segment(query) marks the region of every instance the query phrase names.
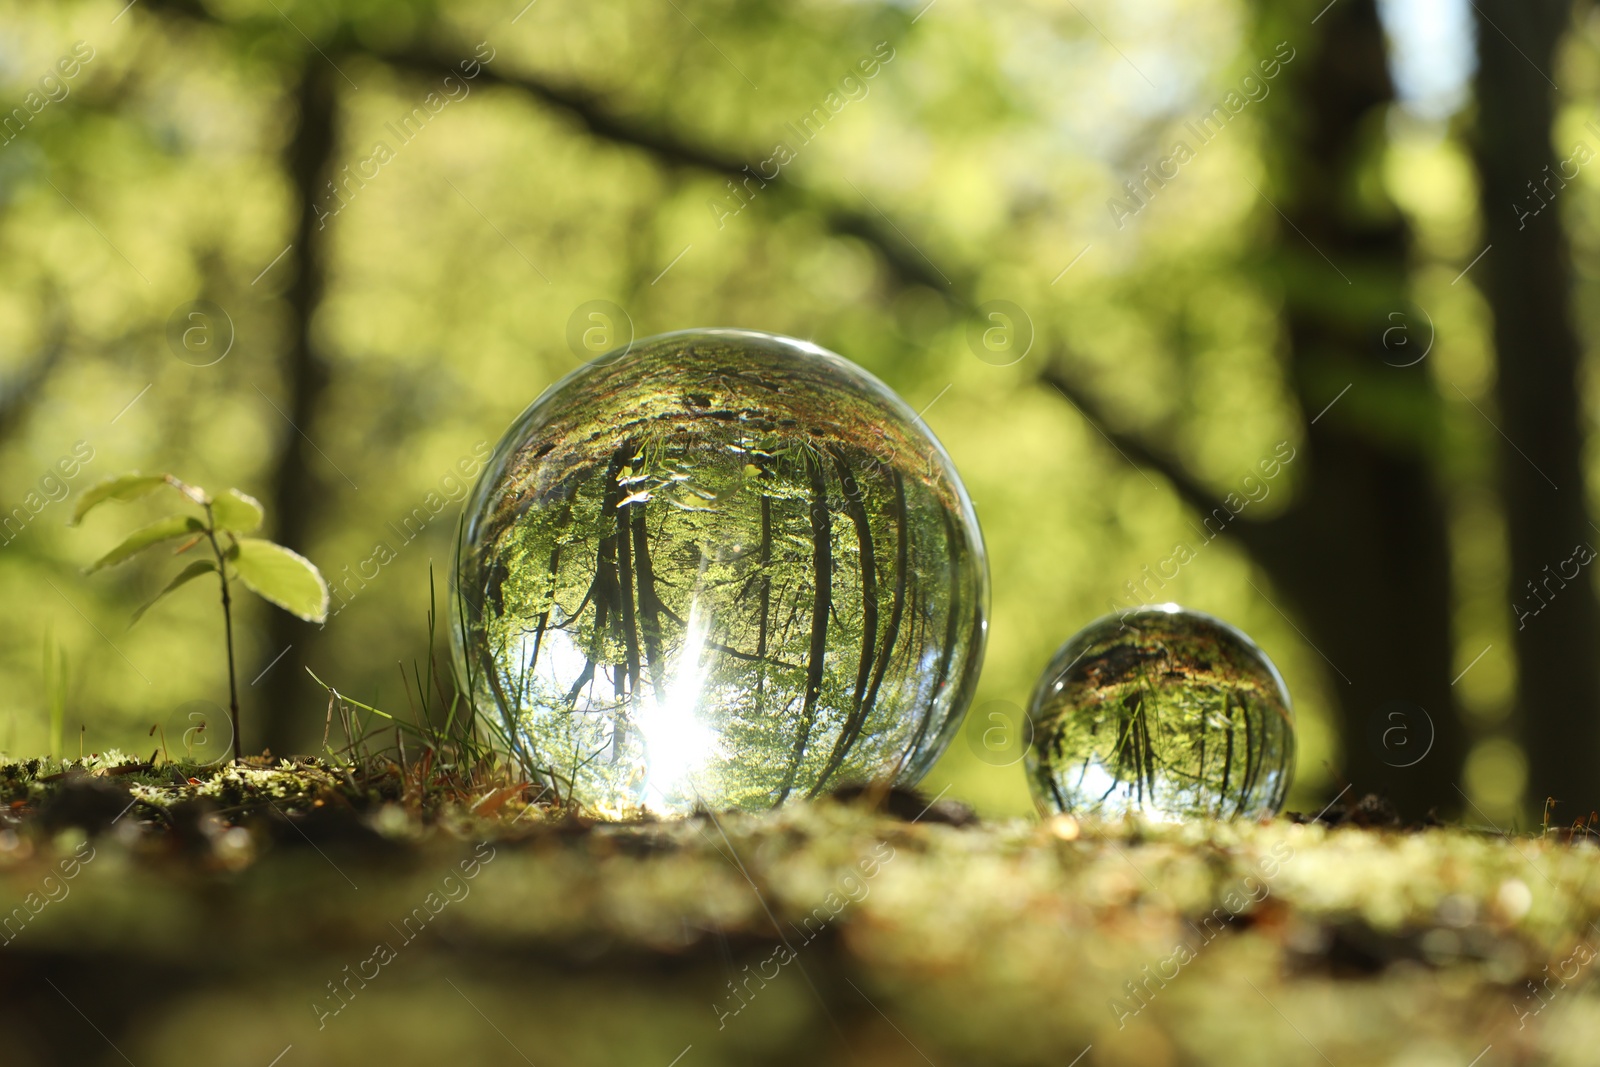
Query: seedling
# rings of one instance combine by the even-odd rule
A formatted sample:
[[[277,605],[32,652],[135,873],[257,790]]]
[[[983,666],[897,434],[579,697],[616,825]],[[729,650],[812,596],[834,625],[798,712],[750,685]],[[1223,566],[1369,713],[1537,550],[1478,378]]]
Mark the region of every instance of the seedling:
[[[215,497],[168,474],[147,475],[135,472],[108,479],[86,490],[77,502],[70,524],[77,525],[91,509],[108,500],[132,501],[169,486],[203,511],[202,517],[179,512],[138,529],[87,569],[86,574],[121,563],[158,544],[183,538],[174,555],[182,555],[203,542],[210,546],[214,558],[192,561],[149,601],[133,612],[132,625],[160,600],[196,578],[212,572],[219,578],[228,662],[234,758],[240,754],[237,676],[232,633],[230,581],[236,581],[267,601],[307,621],[324,622],[329,601],[328,587],[316,566],[298,554],[269,540],[244,536],[260,528],[264,518],[263,506],[252,496],[231,488]]]

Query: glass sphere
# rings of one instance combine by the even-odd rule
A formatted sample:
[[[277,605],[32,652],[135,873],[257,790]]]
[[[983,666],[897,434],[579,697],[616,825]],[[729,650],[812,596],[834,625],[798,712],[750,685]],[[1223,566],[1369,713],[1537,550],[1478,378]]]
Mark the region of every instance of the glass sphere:
[[[1030,785],[1042,810],[1113,817],[1135,813],[1168,822],[1201,817],[1265,818],[1280,811],[1293,777],[1294,726],[1289,694],[1275,666],[1244,633],[1213,617],[1168,603],[1104,617],[1083,628],[1060,648],[1040,679],[1029,706],[1035,741],[1026,758]]]
[[[551,388],[519,417],[498,445],[470,499],[457,563],[463,625],[455,628],[459,664],[481,707],[497,707],[499,731],[525,768],[560,798],[607,819],[725,809],[761,810],[850,781],[917,782],[947,745],[972,697],[986,636],[988,572],[976,516],[947,454],[909,407],[874,377],[841,357],[807,342],[743,330],[696,330],[649,338],[585,364]]]

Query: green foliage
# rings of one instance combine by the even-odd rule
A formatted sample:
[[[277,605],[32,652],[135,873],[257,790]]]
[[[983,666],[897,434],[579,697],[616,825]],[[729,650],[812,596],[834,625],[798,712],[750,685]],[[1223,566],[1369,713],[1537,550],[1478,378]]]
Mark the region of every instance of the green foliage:
[[[233,577],[264,599],[307,621],[324,622],[328,603],[327,584],[311,561],[288,549],[268,541],[235,536],[258,528],[265,516],[258,500],[234,488],[214,498],[200,488],[185,484],[170,474],[145,475],[134,472],[109,479],[86,490],[74,510],[74,525],[98,505],[109,500],[127,501],[144,496],[166,484],[205,510],[204,518],[182,514],[165,517],[136,531],[84,571],[88,573],[119,564],[160,543],[188,535],[192,537],[177,550],[181,555],[203,540],[210,540],[217,553],[217,561],[191,564],[134,614],[134,622],[159,600],[201,574],[215,571],[224,582]],[[229,546],[223,549],[217,535],[225,537]]]
[[[108,479],[90,488],[81,495],[74,509],[71,525],[78,525],[91,509],[108,500],[129,501],[148,495],[167,483],[166,475],[145,475],[134,472]]]
[[[318,570],[308,560],[289,549],[263,539],[243,538],[236,541],[225,557],[233,566],[241,582],[264,599],[303,619],[319,622],[325,620],[328,603],[328,589]]]
[[[206,530],[205,524],[191,516],[176,515],[164,518],[137,530],[121,543],[84,571],[89,573],[124,562],[156,544],[189,534],[200,533]]]
[[[264,510],[258,500],[232,487],[216,497],[169,474],[149,475],[132,472],[103,481],[86,490],[75,507],[72,522],[77,525],[92,509],[109,500],[127,501],[143,497],[166,485],[203,510],[203,516],[180,513],[164,517],[137,530],[86,569],[86,574],[122,563],[159,544],[188,537],[175,553],[181,555],[203,542],[208,543],[215,558],[193,561],[152,598],[133,612],[130,627],[160,600],[203,574],[216,573],[219,581],[228,654],[230,692],[236,753],[238,749],[237,674],[233,647],[230,581],[236,581],[267,601],[307,621],[322,622],[327,618],[328,588],[318,569],[308,560],[289,549],[266,540],[236,536],[257,529],[264,520]]]
[[[212,501],[212,513],[219,528],[235,534],[244,534],[253,532],[260,527],[264,519],[264,508],[256,499],[235,489],[230,489]]]
[[[176,576],[154,597],[142,605],[134,612],[130,625],[137,622],[147,611],[168,594],[200,575],[217,571],[217,564],[210,560],[198,560],[190,564]]]

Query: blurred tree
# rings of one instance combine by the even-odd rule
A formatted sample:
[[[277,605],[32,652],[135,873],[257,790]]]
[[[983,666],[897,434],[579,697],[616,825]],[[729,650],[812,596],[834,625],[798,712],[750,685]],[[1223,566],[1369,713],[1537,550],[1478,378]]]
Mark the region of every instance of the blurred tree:
[[[332,177],[336,141],[337,99],[332,68],[323,56],[307,52],[292,91],[297,110],[295,132],[286,149],[285,169],[292,179],[298,213],[293,238],[295,273],[289,292],[288,346],[278,372],[287,421],[271,476],[268,514],[276,514],[276,539],[297,551],[309,554],[322,480],[312,444],[303,428],[313,426],[323,410],[322,398],[330,373],[317,352],[312,321],[326,285],[324,229],[316,208],[324,187]],[[308,722],[290,710],[313,705],[310,681],[299,666],[316,628],[286,612],[271,615],[261,662],[254,676],[267,669],[261,701],[265,725],[259,741],[276,752],[287,754],[306,744]],[[277,659],[297,644],[302,654],[282,664]],[[254,752],[261,744],[252,739],[245,749]]]
[[[1556,817],[1579,818],[1600,807],[1600,607],[1589,575],[1562,574],[1563,565],[1582,563],[1577,547],[1596,543],[1588,505],[1579,381],[1583,353],[1572,315],[1573,264],[1561,211],[1542,211],[1547,199],[1554,201],[1572,178],[1553,146],[1556,86],[1552,79],[1557,51],[1572,19],[1572,0],[1479,0],[1475,5],[1479,57],[1475,153],[1487,251],[1477,269],[1492,310],[1497,361],[1496,396],[1501,430],[1500,485],[1510,542],[1510,591],[1518,623],[1512,633],[1517,662],[1516,700],[1536,801],[1548,796],[1559,803]]]

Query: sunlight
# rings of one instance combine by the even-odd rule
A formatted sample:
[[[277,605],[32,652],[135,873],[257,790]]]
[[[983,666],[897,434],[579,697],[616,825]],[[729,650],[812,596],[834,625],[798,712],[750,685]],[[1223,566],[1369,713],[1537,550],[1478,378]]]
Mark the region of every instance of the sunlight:
[[[716,738],[697,714],[707,672],[705,653],[711,620],[701,606],[701,599],[696,589],[686,624],[683,647],[675,676],[669,683],[666,700],[654,702],[648,714],[640,715],[639,728],[645,741],[647,769],[644,804],[648,807],[656,807],[653,797],[670,804],[686,787],[691,788],[690,773],[708,761]]]

